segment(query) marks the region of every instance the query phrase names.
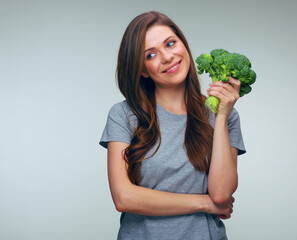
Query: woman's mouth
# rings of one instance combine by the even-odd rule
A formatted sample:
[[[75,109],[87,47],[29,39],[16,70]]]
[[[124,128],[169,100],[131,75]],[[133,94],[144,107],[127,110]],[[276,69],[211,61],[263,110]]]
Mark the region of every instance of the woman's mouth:
[[[173,73],[177,71],[180,67],[181,63],[181,61],[180,61],[176,63],[170,66],[170,67],[163,71],[163,73]]]

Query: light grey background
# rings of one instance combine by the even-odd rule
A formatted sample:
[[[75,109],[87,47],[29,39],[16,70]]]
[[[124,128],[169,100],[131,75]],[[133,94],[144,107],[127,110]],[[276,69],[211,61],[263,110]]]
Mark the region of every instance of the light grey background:
[[[194,57],[219,47],[244,54],[249,57],[258,76],[252,93],[242,98],[236,105],[241,117],[242,129],[248,154],[239,157],[239,188],[235,194],[236,202],[232,219],[225,221],[229,239],[293,239],[297,234],[296,185],[297,181],[296,120],[296,85],[297,1],[292,0],[268,1],[255,0],[243,1],[196,1],[162,1],[158,0],[142,1],[137,0],[131,1],[52,1],[0,0],[0,180],[0,240],[82,240],[115,239],[118,231],[120,214],[114,208],[107,181],[106,150],[98,146],[98,142],[105,124],[108,111],[113,104],[124,99],[115,85],[115,72],[117,53],[122,35],[127,25],[136,15],[149,10],[157,10],[165,13],[180,26],[188,40]],[[208,76],[201,76],[204,93],[210,80]]]

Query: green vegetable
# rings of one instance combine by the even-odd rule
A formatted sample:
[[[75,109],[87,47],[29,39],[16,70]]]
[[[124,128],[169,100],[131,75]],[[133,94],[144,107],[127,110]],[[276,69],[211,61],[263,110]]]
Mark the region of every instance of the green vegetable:
[[[241,81],[241,85],[239,93],[240,97],[251,92],[252,88],[250,86],[255,82],[256,78],[256,74],[251,68],[251,64],[249,60],[246,56],[236,53],[230,53],[226,50],[222,49],[214,49],[208,54],[202,54],[197,57],[196,61],[198,70],[198,74],[209,73],[209,75],[212,79],[212,82],[219,81],[227,82],[230,79],[227,77],[232,77]],[[216,114],[217,110],[220,100],[213,96],[209,96],[205,103],[208,108],[214,113]]]

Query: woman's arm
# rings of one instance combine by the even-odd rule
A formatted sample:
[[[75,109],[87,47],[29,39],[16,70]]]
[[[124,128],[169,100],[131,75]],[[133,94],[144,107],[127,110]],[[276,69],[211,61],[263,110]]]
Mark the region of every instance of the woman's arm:
[[[209,195],[216,204],[222,204],[228,200],[236,190],[238,184],[237,165],[237,149],[231,147],[230,145],[228,127],[228,118],[236,101],[237,101],[239,97],[240,81],[230,78],[229,82],[235,86],[233,88],[229,83],[217,82],[213,83],[208,91],[208,94],[220,98],[220,103],[218,111],[215,117],[215,123],[213,141],[212,155],[208,180],[208,187]]]
[[[160,191],[139,186],[132,184],[128,177],[127,170],[127,165],[122,155],[123,150],[129,145],[127,143],[119,142],[108,142],[108,171],[109,183],[112,196],[114,202],[117,210],[121,212],[127,212],[146,215],[157,216],[175,215],[186,214],[197,212],[204,212],[221,215],[225,218],[229,218],[232,211],[234,199],[232,198],[224,204],[220,206],[215,205],[209,196],[210,195],[188,194],[183,194]]]

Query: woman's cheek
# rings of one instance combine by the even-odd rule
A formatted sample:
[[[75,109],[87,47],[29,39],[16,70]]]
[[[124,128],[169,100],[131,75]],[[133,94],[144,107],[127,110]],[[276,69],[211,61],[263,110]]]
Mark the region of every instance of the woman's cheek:
[[[150,65],[149,63],[148,70],[151,74],[153,74],[157,73],[158,69],[158,64],[156,63],[151,63]]]

